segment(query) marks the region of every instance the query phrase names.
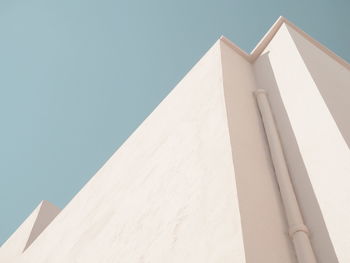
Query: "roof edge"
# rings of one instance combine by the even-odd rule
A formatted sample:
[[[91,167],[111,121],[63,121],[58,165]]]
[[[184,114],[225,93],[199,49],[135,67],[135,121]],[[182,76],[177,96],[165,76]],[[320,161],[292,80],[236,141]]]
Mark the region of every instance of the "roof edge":
[[[334,59],[339,63],[345,67],[350,70],[350,64],[344,59],[313,38],[291,22],[284,17],[280,16],[258,43],[255,47],[249,54],[244,51],[230,40],[224,36],[221,36],[220,39],[222,41],[232,48],[239,54],[250,62],[254,62],[260,55],[265,49],[274,37],[282,25],[285,24],[289,26],[300,34],[313,44],[320,49],[325,53]]]
[[[312,37],[301,29],[285,18],[282,19],[284,20],[282,24],[285,23],[300,34],[317,47],[325,53],[331,57],[335,60],[340,64],[347,68],[349,70],[350,70],[350,66],[349,62],[344,59],[328,48],[324,45],[319,42]]]
[[[280,16],[258,43],[255,47],[251,52],[250,54],[252,62],[253,61],[255,61],[265,49],[274,37],[284,22],[285,23],[287,20],[282,16]]]
[[[247,53],[243,50],[237,45],[230,40],[224,36],[221,36],[219,40],[224,42],[225,43],[234,50],[240,55],[247,60],[251,62],[252,62],[252,60],[251,55]]]

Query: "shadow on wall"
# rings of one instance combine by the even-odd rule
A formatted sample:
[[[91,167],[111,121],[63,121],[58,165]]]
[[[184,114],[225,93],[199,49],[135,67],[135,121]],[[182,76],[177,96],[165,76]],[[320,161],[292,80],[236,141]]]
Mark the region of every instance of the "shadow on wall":
[[[265,138],[263,126],[261,121],[253,92],[256,87],[251,63],[241,56],[225,43],[221,43],[223,79],[223,84],[227,114],[235,176],[241,221],[246,262],[253,263],[258,262],[281,263],[296,263],[292,245],[287,234],[287,228],[277,184],[274,175]]]
[[[258,59],[254,64],[255,74],[258,83],[262,83],[264,85],[258,88],[263,88],[267,91],[272,109],[279,132],[290,174],[294,187],[301,211],[303,215],[305,223],[309,227],[311,241],[317,258],[319,263],[338,263],[334,248],[331,241],[316,197],[314,192],[295,137],[286,111],[279,90],[270,61],[268,52]]]
[[[308,70],[331,114],[337,126],[348,146],[350,149],[350,116],[349,112],[350,108],[349,106],[350,90],[350,77],[349,70],[319,49],[314,47],[313,45],[290,29],[290,33],[302,58]]]

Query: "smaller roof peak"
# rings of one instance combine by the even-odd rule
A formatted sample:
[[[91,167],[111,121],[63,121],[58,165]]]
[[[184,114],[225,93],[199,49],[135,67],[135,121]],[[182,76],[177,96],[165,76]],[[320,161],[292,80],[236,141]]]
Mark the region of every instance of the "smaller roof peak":
[[[261,53],[272,39],[279,29],[283,23],[287,22],[287,23],[291,24],[287,19],[282,16],[280,16],[270,28],[264,36],[258,43],[255,47],[251,52],[252,53],[248,53],[243,50],[229,39],[226,37],[222,35],[219,39],[224,42],[234,49],[244,57],[251,62],[255,61],[255,60]]]
[[[309,41],[334,59],[339,63],[344,66],[348,69],[350,69],[350,64],[325,46],[317,41],[283,16],[280,16],[270,28],[267,32],[258,43],[255,47],[249,54],[243,50],[235,44],[229,39],[222,35],[219,40],[224,42],[249,61],[253,62],[257,59],[274,37],[284,23],[296,31]]]

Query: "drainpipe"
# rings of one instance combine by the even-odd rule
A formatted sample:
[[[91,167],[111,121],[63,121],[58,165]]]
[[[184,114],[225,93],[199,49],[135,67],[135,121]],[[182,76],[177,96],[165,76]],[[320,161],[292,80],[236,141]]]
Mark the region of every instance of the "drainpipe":
[[[289,235],[293,243],[297,258],[299,263],[317,263],[310,241],[308,229],[304,223],[302,216],[296,197],[290,177],[283,151],[278,132],[270,105],[268,99],[266,91],[263,89],[259,89],[254,92],[263,123],[270,151],[272,161],[284,208],[289,228]]]

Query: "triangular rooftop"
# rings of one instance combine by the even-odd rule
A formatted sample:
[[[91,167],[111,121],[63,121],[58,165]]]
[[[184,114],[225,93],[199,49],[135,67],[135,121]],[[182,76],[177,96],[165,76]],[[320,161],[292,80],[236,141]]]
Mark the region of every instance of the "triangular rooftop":
[[[308,40],[334,59],[347,68],[350,69],[350,64],[345,60],[306,33],[283,16],[280,16],[264,36],[250,53],[248,53],[243,50],[238,46],[230,40],[222,35],[220,39],[222,40],[230,46],[243,57],[250,62],[254,62],[258,58],[268,45],[278,31],[280,27],[284,24],[288,25]]]
[[[315,57],[321,55],[319,49],[329,56],[336,73],[340,63],[349,70],[349,64],[281,16],[252,52],[248,54],[224,37],[214,45],[73,199],[49,226],[25,252],[16,263],[37,262],[151,262],[244,262],[295,263],[295,255],[288,234],[280,194],[275,180],[265,136],[253,92],[262,87],[270,89],[278,123],[289,119],[283,115],[283,110],[289,110],[290,115],[301,124],[303,120],[297,106],[293,107],[298,94],[286,97],[292,107],[286,108],[277,98],[273,88],[291,92],[313,91],[304,96],[314,100],[316,105],[325,108],[316,86],[300,54],[294,37],[306,39],[315,46],[303,43],[312,50],[318,48]],[[311,191],[307,182],[296,188],[300,199],[310,199],[302,203],[302,209],[309,228],[313,233],[314,248],[323,263],[336,262],[333,249],[321,216],[314,197],[307,196]],[[281,132],[287,140],[286,155],[291,156],[291,168],[303,175],[303,159],[299,160],[297,142],[287,124]],[[341,257],[347,258],[341,234],[330,228]],[[325,207],[325,211],[332,216],[338,215],[331,208]],[[262,53],[270,48],[269,43],[274,44],[269,57]],[[347,80],[339,80],[339,89],[344,88]],[[290,32],[287,26],[297,32],[298,36]],[[268,70],[277,70],[275,76]],[[289,78],[292,69],[296,75]],[[288,53],[284,58],[279,56]]]

